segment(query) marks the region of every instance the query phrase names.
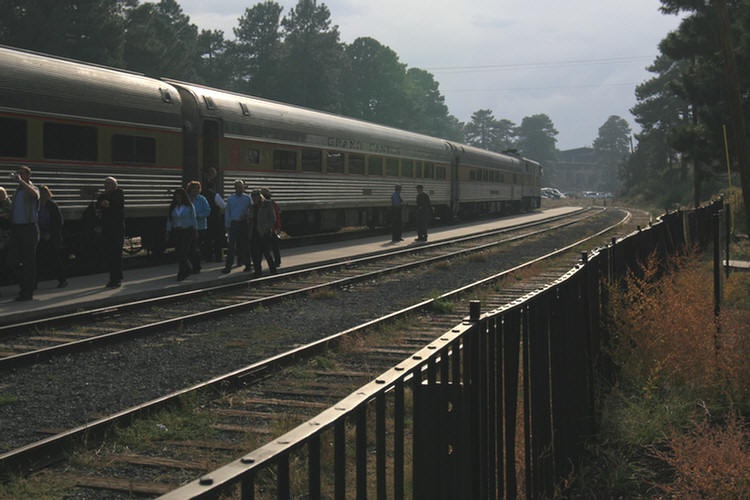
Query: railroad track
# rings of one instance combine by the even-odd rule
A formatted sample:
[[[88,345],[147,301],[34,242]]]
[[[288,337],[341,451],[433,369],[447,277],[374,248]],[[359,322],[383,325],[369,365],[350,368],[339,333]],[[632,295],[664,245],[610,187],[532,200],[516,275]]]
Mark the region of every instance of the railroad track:
[[[483,308],[493,308],[514,300],[560,276],[574,264],[578,257],[572,243],[565,256],[545,271],[528,271],[522,277],[521,268],[529,268],[529,263],[486,279],[481,283],[450,292],[379,319],[242,369],[190,391],[190,402],[183,404],[182,412],[194,416],[201,424],[193,431],[176,439],[173,425],[180,426],[180,413],[155,413],[161,402],[141,406],[125,414],[102,419],[102,426],[143,415],[136,427],[157,432],[153,440],[129,441],[127,433],[120,436],[117,444],[104,445],[95,452],[81,452],[68,461],[40,473],[36,479],[46,484],[55,484],[84,498],[115,498],[116,491],[152,495],[164,493],[177,485],[225,462],[329,406],[456,324],[468,309],[464,301],[477,296],[475,287],[483,286]],[[39,463],[57,458],[61,445],[87,433],[90,439],[103,432],[95,421],[83,429],[67,431],[68,437],[59,435],[35,446],[5,454],[0,459],[0,465],[5,472],[22,464]],[[401,323],[393,333],[381,329],[366,338],[363,332],[407,314],[427,316],[419,321]],[[283,371],[278,368],[300,357],[304,359]],[[328,350],[323,356],[321,349],[338,344],[338,350]],[[188,391],[181,391],[171,398],[185,397]],[[217,398],[215,388],[225,391]]]
[[[181,325],[206,320],[249,308],[262,307],[274,302],[328,288],[345,286],[409,268],[428,264],[487,249],[563,228],[590,218],[598,212],[589,210],[544,221],[477,235],[467,236],[365,257],[355,258],[267,277],[200,289],[100,308],[86,309],[70,313],[0,326],[0,370],[25,366],[59,356]]]

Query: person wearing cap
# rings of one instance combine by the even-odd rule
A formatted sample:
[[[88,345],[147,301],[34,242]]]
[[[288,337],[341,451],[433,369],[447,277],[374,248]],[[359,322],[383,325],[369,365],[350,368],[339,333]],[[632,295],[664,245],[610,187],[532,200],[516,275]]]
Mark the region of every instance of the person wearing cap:
[[[417,193],[416,201],[417,209],[416,215],[417,233],[416,241],[427,241],[427,227],[432,215],[431,210],[430,198],[423,190],[423,185],[416,185]]]
[[[276,220],[271,234],[270,241],[271,248],[273,255],[275,265],[277,269],[281,264],[280,249],[279,239],[280,241],[281,220],[280,215],[280,211],[276,202],[272,199],[272,195],[269,189],[265,188],[261,188],[261,194],[266,200],[270,201],[274,209]]]

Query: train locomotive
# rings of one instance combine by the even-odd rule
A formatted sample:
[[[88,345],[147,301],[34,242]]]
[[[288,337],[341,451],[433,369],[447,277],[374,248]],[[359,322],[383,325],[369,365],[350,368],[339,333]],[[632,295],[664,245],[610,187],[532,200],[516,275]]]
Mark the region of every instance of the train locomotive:
[[[292,235],[337,230],[343,226],[380,225],[388,224],[392,186],[402,184],[407,219],[411,216],[416,185],[421,184],[431,198],[436,217],[445,218],[486,213],[509,213],[540,207],[541,164],[515,155],[494,153],[458,143],[326,113],[175,80],[152,78],[126,71],[0,46],[0,174],[6,177],[23,163],[32,167],[34,184],[50,186],[64,215],[66,240],[73,247],[86,248],[87,216],[106,176],[115,176],[126,194],[126,230],[129,237],[138,238],[143,248],[155,251],[163,245],[164,223],[173,190],[194,179],[213,185],[222,194],[231,194],[235,179],[242,179],[248,186],[269,188],[281,210],[283,230]]]

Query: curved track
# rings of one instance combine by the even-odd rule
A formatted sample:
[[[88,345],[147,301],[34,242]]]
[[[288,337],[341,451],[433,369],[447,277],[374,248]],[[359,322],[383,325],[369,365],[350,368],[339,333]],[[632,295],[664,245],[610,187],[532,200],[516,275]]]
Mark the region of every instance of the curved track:
[[[214,318],[329,288],[341,287],[391,273],[485,250],[567,227],[594,216],[598,211],[583,211],[542,221],[393,251],[382,252],[376,255],[349,259],[258,279],[250,279],[234,283],[208,287],[100,308],[85,309],[71,313],[0,326],[0,365],[0,369],[16,368],[63,355],[181,325]]]
[[[248,433],[256,426],[255,439],[261,439],[274,429],[273,425],[244,425],[238,422],[271,417],[315,410],[331,398],[336,399],[348,390],[351,384],[356,387],[363,378],[372,377],[378,367],[393,365],[419,345],[441,333],[461,319],[461,313],[466,310],[457,297],[481,286],[487,286],[544,260],[563,254],[567,255],[554,268],[528,277],[515,286],[494,287],[485,300],[491,306],[509,302],[558,277],[572,266],[578,255],[573,249],[598,236],[593,235],[532,260],[522,265],[374,320],[304,346],[299,347],[196,386],[99,420],[35,444],[3,455],[0,459],[3,471],[25,469],[28,465],[45,462],[56,456],[67,443],[80,440],[84,436],[91,440],[115,423],[133,420],[136,415],[146,415],[188,393],[200,392],[210,388],[227,389],[238,384],[252,391],[240,396],[238,392],[225,393],[223,404],[221,398],[210,403],[212,414],[226,420],[216,424],[222,435],[239,432]],[[281,367],[293,363],[301,357],[306,359],[325,348],[353,335],[420,311],[430,311],[431,327],[426,332],[422,322],[420,332],[407,327],[412,333],[401,335],[401,342],[382,339],[347,348],[343,359],[353,361],[350,365],[343,362],[333,369],[317,369],[314,382],[306,388],[295,385],[294,389],[284,388],[291,378],[288,374],[267,382],[266,390],[256,385]],[[184,469],[189,463],[185,460],[168,459],[158,460],[127,453],[111,460],[133,466],[139,462],[144,466],[160,463],[162,467]],[[238,452],[231,439],[224,444],[210,440],[200,443],[195,440],[170,445],[167,455],[180,456],[175,450],[186,447],[216,450],[223,449],[230,454]],[[99,487],[105,482],[109,492],[118,488],[114,479],[86,479],[81,476],[69,480],[82,486]],[[141,484],[143,493],[158,494],[175,484]],[[435,304],[448,301],[456,301],[455,313],[437,314]],[[233,402],[241,399],[256,409],[232,407]],[[356,350],[365,357],[359,362],[351,358]],[[613,228],[609,227],[596,232],[600,234]],[[208,465],[202,464],[197,470],[204,470]],[[65,480],[57,471],[59,480]]]

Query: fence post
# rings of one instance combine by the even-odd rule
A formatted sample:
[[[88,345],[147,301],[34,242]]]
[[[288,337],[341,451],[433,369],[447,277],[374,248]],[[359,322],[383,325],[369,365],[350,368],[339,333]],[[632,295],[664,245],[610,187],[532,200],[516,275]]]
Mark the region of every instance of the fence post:
[[[720,213],[714,213],[712,217],[713,221],[713,226],[714,266],[714,315],[718,318],[721,306],[721,258],[720,235],[721,224],[720,226]]]
[[[728,278],[730,274],[730,267],[729,263],[730,259],[731,227],[731,219],[732,215],[730,203],[724,204],[725,222],[725,251],[725,274]]]

